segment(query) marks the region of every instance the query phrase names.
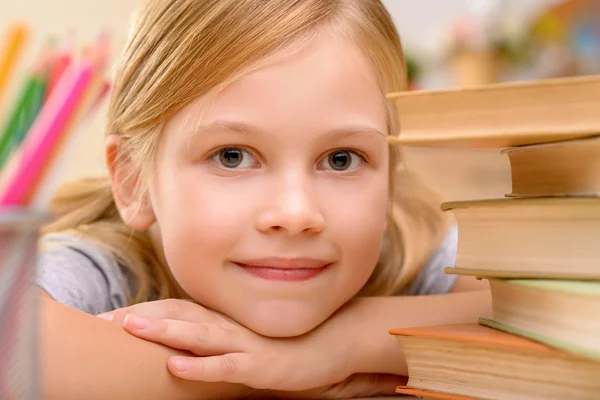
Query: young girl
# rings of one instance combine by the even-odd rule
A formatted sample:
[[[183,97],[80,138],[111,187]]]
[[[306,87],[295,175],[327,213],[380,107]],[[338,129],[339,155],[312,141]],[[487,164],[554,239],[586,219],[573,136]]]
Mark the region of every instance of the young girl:
[[[391,327],[469,321],[485,314],[489,308],[488,293],[446,294],[477,287],[477,283],[443,274],[443,267],[454,264],[457,230],[439,210],[439,202],[404,166],[398,149],[388,147],[387,136],[399,133],[398,117],[385,94],[406,89],[406,80],[400,40],[383,5],[378,0],[147,0],[143,4],[117,68],[108,117],[106,158],[110,179],[89,179],[64,187],[53,202],[58,219],[45,230],[38,283],[43,292],[42,320],[44,391],[47,398],[194,398],[239,397],[257,394],[304,396],[351,396],[393,392],[398,376],[407,374],[400,349],[387,332]],[[393,374],[391,379],[375,379],[377,373]],[[359,373],[370,374],[358,379],[348,378]]]

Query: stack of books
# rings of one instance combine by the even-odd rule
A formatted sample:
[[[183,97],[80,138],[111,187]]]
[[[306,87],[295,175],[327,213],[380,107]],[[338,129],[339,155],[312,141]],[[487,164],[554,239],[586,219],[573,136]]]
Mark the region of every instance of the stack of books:
[[[490,281],[493,314],[488,318],[480,318],[479,323],[392,330],[405,353],[409,374],[408,386],[398,387],[398,392],[436,399],[600,399],[600,76],[589,76],[533,82],[500,84],[472,89],[392,94],[400,116],[402,132],[391,141],[399,145],[472,149],[500,149],[510,163],[512,190],[495,198],[444,203],[441,208],[455,215],[459,234],[456,264],[445,269],[445,273],[473,276]]]

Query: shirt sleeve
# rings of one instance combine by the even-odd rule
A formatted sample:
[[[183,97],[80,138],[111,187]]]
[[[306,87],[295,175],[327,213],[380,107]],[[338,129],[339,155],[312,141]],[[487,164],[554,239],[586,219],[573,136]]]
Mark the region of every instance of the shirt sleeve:
[[[458,227],[453,225],[440,245],[414,280],[406,289],[402,294],[415,296],[420,295],[427,295],[448,293],[454,285],[458,276],[444,273],[444,268],[453,266],[456,260],[456,256],[458,243]]]
[[[66,305],[94,315],[126,306],[127,300],[127,295],[124,289],[126,285],[125,277],[118,263],[90,243],[82,241],[76,242],[71,239],[71,244],[67,243],[48,247],[46,250],[42,249],[38,256],[36,284],[55,300]]]

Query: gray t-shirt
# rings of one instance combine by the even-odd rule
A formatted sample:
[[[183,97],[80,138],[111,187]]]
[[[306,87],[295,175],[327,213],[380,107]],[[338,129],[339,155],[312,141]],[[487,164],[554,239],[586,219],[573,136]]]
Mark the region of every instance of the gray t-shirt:
[[[38,259],[37,285],[47,292],[50,296],[61,303],[94,315],[126,306],[132,290],[135,286],[133,279],[108,252],[95,243],[69,235],[54,234],[44,237],[42,250]],[[454,265],[456,256],[458,237],[457,226],[452,226],[442,243],[416,278],[401,294],[406,295],[425,295],[446,293],[450,291],[458,276],[445,274],[443,268]]]

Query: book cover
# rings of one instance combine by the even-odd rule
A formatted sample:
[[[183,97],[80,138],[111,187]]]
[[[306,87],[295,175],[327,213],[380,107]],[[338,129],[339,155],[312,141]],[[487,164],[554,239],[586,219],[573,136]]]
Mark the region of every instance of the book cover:
[[[460,148],[503,148],[560,141],[593,136],[597,136],[600,132],[600,76],[583,76],[523,82],[500,83],[471,88],[390,93],[387,98],[395,104],[400,120],[401,131],[397,137],[389,139],[393,143],[405,146]]]

